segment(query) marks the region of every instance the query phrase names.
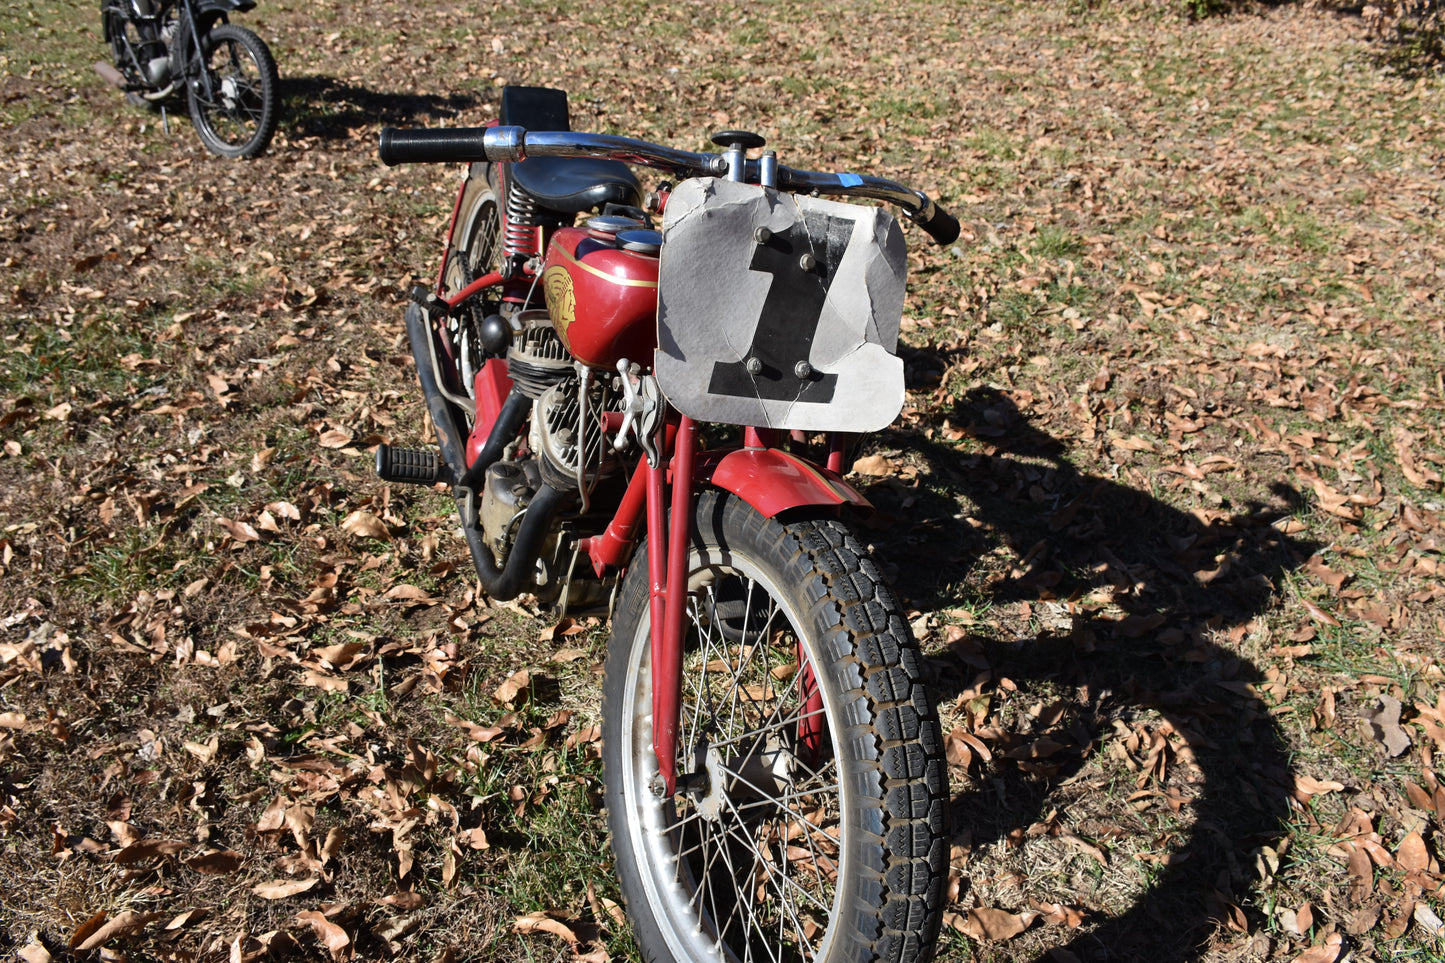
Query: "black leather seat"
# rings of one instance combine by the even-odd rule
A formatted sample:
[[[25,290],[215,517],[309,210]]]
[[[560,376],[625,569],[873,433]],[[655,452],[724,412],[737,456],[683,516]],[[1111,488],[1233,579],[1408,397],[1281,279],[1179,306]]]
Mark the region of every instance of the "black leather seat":
[[[641,186],[629,168],[620,162],[593,158],[533,157],[511,166],[510,171],[514,184],[537,200],[542,207],[560,214],[573,215],[611,203],[635,207],[641,204]],[[538,87],[506,86],[501,94],[500,123],[540,131],[570,131],[570,114],[566,92],[557,89]]]
[[[574,215],[587,210],[598,209],[608,202],[637,208],[641,203],[641,186],[629,168],[620,162],[593,158],[532,157],[513,165],[510,171],[514,184],[536,199],[540,206],[559,213]]]

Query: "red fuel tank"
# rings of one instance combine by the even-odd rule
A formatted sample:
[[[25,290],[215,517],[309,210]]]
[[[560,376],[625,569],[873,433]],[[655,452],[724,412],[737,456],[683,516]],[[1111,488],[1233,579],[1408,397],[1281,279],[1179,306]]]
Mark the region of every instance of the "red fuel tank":
[[[593,217],[586,228],[562,228],[555,233],[549,244],[542,275],[548,311],[555,330],[572,355],[589,366],[613,368],[621,357],[650,366],[656,339],[659,235],[626,218]]]

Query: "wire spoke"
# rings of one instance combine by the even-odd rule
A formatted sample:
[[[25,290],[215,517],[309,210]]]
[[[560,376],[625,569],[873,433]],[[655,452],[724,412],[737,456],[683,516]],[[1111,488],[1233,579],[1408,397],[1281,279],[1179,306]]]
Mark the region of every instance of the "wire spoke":
[[[771,877],[770,864],[753,841],[751,836],[745,833],[740,834],[730,827],[726,827],[725,832],[753,852],[756,861],[761,864],[765,872],[769,872]],[[783,883],[797,891],[799,896],[813,903],[819,908],[825,911],[829,909],[827,904],[792,880],[785,877],[778,877]]]
[[[716,950],[699,949],[705,956],[760,963],[814,963],[828,931],[832,905],[840,895],[844,786],[826,701],[814,697],[820,687],[807,682],[812,650],[775,584],[746,563],[739,569],[724,565],[696,570],[686,605],[690,624],[686,635],[678,733],[679,773],[693,778],[663,809],[667,830],[665,852],[673,864],[665,873],[683,887],[675,905],[676,923],[705,938]]]

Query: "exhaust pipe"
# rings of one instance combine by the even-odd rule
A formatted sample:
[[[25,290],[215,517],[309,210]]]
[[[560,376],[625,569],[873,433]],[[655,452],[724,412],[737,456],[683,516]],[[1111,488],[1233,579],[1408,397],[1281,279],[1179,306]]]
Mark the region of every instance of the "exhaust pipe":
[[[498,459],[509,442],[515,438],[531,409],[531,400],[516,390],[508,397],[489,438],[470,469],[466,469],[464,433],[436,380],[428,339],[433,337],[426,314],[415,301],[407,305],[405,321],[419,380],[438,438],[442,454],[439,478],[452,485],[463,530],[479,581],[489,597],[498,602],[510,601],[528,587],[552,521],[571,495],[543,483],[525,512],[504,567],[498,568],[469,503],[476,498],[487,468]]]

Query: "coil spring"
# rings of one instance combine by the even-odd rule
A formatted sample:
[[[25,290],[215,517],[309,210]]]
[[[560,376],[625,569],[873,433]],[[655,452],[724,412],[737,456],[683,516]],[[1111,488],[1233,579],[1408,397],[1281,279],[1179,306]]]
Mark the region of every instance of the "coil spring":
[[[535,200],[513,184],[509,188],[506,206],[505,234],[503,241],[503,253],[508,258],[519,256],[527,258],[537,255],[537,225]]]

